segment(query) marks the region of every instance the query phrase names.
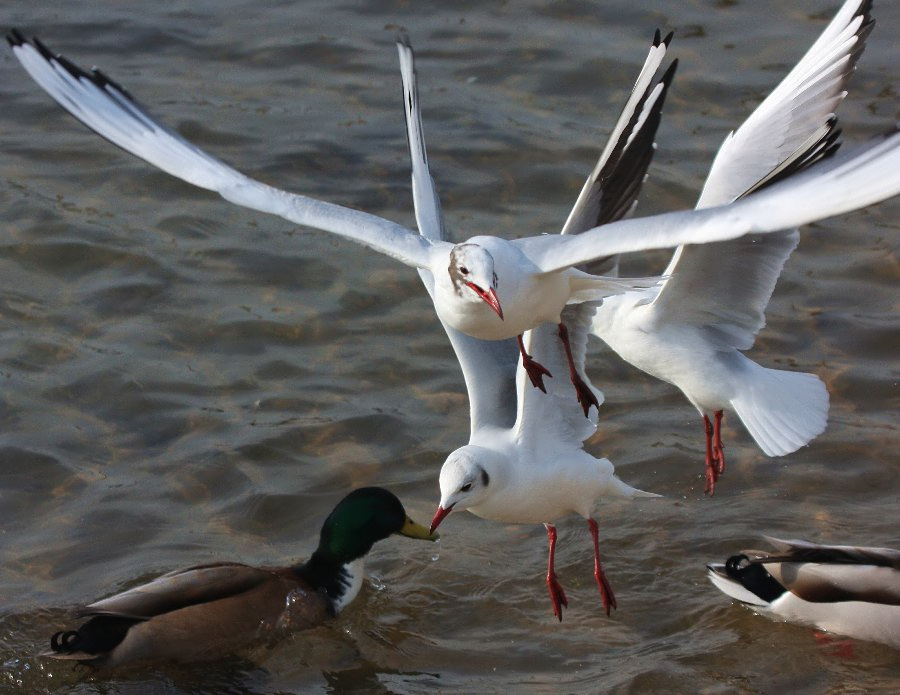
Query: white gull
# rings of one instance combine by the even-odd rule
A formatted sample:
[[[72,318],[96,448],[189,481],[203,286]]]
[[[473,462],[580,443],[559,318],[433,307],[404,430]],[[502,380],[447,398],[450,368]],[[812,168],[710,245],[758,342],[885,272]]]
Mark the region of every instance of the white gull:
[[[715,244],[679,246],[659,285],[604,299],[593,319],[592,332],[632,365],[679,388],[703,417],[706,437],[706,493],[711,494],[726,462],[720,433],[724,408],[734,410],[766,456],[784,456],[806,444],[826,428],[829,393],[816,375],[764,368],[744,355],[765,323],[764,312],[786,260],[800,240],[796,229],[765,235],[754,234]],[[719,149],[696,207],[729,203],[765,183],[829,154],[837,145],[838,128],[834,112],[846,95],[845,87],[873,24],[870,0],[849,0],[797,65]],[[589,219],[582,221],[583,228],[594,226]]]
[[[582,443],[596,431],[596,417],[586,418],[560,382],[551,381],[544,396],[530,387],[526,367],[518,367],[517,344],[511,339],[490,341],[473,338],[443,323],[463,371],[470,401],[471,429],[469,443],[449,455],[440,472],[441,499],[431,526],[432,531],[453,511],[467,510],[481,517],[505,523],[544,523],[548,534],[549,552],[546,580],[554,615],[560,620],[568,599],[555,571],[556,528],[553,522],[574,513],[586,518],[593,543],[594,574],[607,615],[616,604],[615,595],[600,563],[599,526],[593,515],[599,500],[606,496],[655,496],[630,487],[616,476],[611,461],[596,458],[584,450]],[[640,77],[617,124],[611,141],[597,169],[593,191],[584,204],[595,218],[616,219],[631,211],[653,154],[655,136],[667,87],[674,72],[674,64],[659,83],[651,81],[670,37],[661,43],[658,32]],[[413,53],[406,36],[398,42],[411,163],[415,213],[421,235],[433,240],[446,238],[439,199],[429,170],[419,107]],[[525,333],[523,341],[527,350],[539,352],[550,369],[573,368],[584,386],[592,390],[597,405],[603,397],[583,374],[587,332],[594,304],[580,303],[565,308],[559,326],[570,338],[560,342],[553,324],[544,324]],[[431,271],[419,270],[422,280],[434,300],[436,283]]]
[[[496,340],[519,336],[526,330],[546,322],[559,324],[565,304],[596,299],[642,282],[597,278],[574,268],[580,264],[615,254],[738,238],[749,233],[776,232],[871,205],[900,192],[900,135],[896,128],[849,159],[826,162],[728,205],[618,221],[574,235],[537,235],[508,241],[495,236],[477,235],[459,244],[425,237],[383,218],[298,194],[289,193],[250,178],[203,151],[157,121],[120,86],[96,69],[88,72],[46,48],[40,41],[29,42],[15,29],[7,37],[15,55],[34,80],[67,111],[109,141],[182,180],[216,192],[232,203],[283,217],[293,222],[343,236],[419,269],[427,269],[435,279],[434,307],[442,322],[477,338]],[[589,387],[578,390],[585,413],[591,404]],[[541,371],[531,368],[531,378],[537,379]]]

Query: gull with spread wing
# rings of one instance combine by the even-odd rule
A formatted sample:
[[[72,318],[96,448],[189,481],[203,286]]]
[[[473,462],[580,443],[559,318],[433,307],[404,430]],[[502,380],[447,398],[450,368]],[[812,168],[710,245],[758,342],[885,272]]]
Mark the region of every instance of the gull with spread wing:
[[[628,362],[653,376],[678,386],[703,417],[706,435],[706,492],[712,495],[725,463],[720,427],[724,408],[733,409],[766,455],[785,456],[806,444],[826,428],[829,393],[816,375],[764,368],[743,355],[765,324],[764,312],[786,260],[800,240],[796,229],[763,235],[753,234],[723,242],[678,247],[659,285],[604,299],[593,317],[592,332]],[[696,207],[701,208],[727,203],[832,153],[837,148],[839,132],[834,112],[846,95],[844,89],[873,25],[870,0],[849,0],[798,64],[737,130],[728,136],[718,152]],[[595,226],[593,219],[580,217],[578,203],[569,221],[581,219],[580,225],[566,227],[573,230]]]
[[[604,572],[599,553],[599,527],[592,514],[601,496],[639,497],[654,496],[627,485],[616,476],[611,462],[591,456],[581,444],[597,430],[595,417],[586,418],[559,383],[551,382],[545,396],[528,387],[526,367],[517,368],[518,350],[512,338],[496,341],[475,339],[443,323],[462,369],[470,401],[471,431],[469,443],[450,454],[440,472],[441,500],[431,526],[432,532],[451,511],[468,510],[483,518],[508,523],[544,523],[548,534],[549,552],[546,580],[554,615],[560,620],[568,599],[555,571],[556,520],[574,513],[586,518],[593,543],[594,574],[607,615],[616,604],[615,594]],[[596,219],[616,220],[632,209],[651,160],[665,92],[674,72],[674,64],[657,83],[653,79],[671,37],[662,42],[657,32],[645,65],[593,176],[593,185],[583,207]],[[438,240],[446,238],[439,200],[428,165],[419,107],[413,53],[406,36],[398,42],[412,173],[412,186],[417,223],[423,237]],[[588,326],[595,305],[583,302],[564,309],[559,326],[570,338],[563,343],[550,323],[526,332],[521,342],[531,351],[539,352],[552,369],[569,366],[599,404],[603,398],[583,373]],[[429,270],[418,271],[431,297],[435,299],[436,280]]]
[[[617,221],[574,235],[537,235],[508,241],[496,236],[478,235],[458,244],[422,236],[398,224],[364,212],[277,189],[250,178],[194,146],[172,130],[158,123],[127,91],[98,70],[84,71],[63,56],[56,56],[39,41],[29,42],[15,29],[7,36],[15,56],[36,82],[65,109],[91,129],[118,146],[182,180],[216,192],[232,203],[283,217],[292,222],[343,236],[416,268],[429,270],[435,280],[434,303],[438,316],[447,325],[477,338],[496,340],[515,337],[542,323],[560,324],[563,307],[570,303],[595,300],[642,282],[601,278],[577,270],[575,266],[615,254],[732,239],[751,233],[776,232],[874,204],[900,192],[900,133],[896,128],[849,159],[829,161],[727,205]]]

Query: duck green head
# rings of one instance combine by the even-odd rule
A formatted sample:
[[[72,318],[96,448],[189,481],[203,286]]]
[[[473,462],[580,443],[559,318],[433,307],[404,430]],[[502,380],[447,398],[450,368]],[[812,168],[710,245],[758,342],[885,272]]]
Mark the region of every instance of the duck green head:
[[[350,562],[366,555],[374,543],[395,533],[416,539],[437,540],[439,536],[411,519],[407,514],[401,502],[393,493],[378,487],[366,487],[354,490],[339,502],[324,522],[321,532],[319,545],[316,554],[323,554],[340,563]]]

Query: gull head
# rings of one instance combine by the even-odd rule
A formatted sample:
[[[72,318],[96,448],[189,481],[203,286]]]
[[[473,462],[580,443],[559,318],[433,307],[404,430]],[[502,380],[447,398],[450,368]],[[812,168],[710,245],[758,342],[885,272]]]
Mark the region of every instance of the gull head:
[[[458,296],[464,300],[473,301],[483,301],[503,320],[503,312],[496,293],[497,285],[497,277],[494,267],[494,259],[490,252],[480,245],[473,243],[463,243],[453,247],[450,253],[448,270],[452,284]]]
[[[458,449],[449,455],[442,467],[439,478],[441,497],[440,503],[431,525],[431,533],[452,510],[461,511],[478,504],[488,493],[490,477],[483,464],[487,452],[478,446],[468,445]]]

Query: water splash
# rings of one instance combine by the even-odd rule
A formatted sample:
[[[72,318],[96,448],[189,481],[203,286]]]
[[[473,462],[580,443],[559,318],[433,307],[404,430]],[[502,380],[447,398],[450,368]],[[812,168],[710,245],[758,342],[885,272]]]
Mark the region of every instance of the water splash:
[[[433,542],[433,551],[431,557],[431,561],[434,562],[438,561],[440,557],[441,543],[441,539],[439,538]]]

